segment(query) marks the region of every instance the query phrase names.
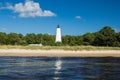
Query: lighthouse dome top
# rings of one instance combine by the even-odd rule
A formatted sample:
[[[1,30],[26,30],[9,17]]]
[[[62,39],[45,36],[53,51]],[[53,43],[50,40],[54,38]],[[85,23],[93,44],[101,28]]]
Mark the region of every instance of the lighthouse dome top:
[[[57,27],[58,28],[60,28],[59,24]]]

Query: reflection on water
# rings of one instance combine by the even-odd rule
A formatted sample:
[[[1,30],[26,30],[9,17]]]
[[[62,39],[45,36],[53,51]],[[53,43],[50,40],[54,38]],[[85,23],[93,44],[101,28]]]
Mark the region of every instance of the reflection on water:
[[[57,61],[56,59],[55,66],[57,68],[55,68],[57,72],[61,69],[62,62],[59,58]]]
[[[59,75],[61,72],[60,71],[62,67],[62,62],[59,57],[57,61],[56,59],[55,66],[55,75]],[[61,78],[58,76],[53,78],[56,80],[59,80]]]
[[[0,80],[120,80],[120,58],[114,58],[110,57],[102,58],[91,58],[71,57],[62,58],[50,57],[0,57]]]

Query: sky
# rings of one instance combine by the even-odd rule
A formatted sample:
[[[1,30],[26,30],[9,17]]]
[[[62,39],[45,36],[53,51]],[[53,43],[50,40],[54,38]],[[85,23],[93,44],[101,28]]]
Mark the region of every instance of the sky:
[[[113,28],[116,32],[120,32],[120,0],[0,0],[0,32],[4,32],[8,33],[13,32],[17,33],[21,33],[25,35],[28,33],[33,33],[40,34],[38,33],[46,34],[50,34],[55,35],[57,25],[59,24],[61,29],[62,35],[82,35],[88,32],[95,32],[101,29],[105,26],[109,26]]]

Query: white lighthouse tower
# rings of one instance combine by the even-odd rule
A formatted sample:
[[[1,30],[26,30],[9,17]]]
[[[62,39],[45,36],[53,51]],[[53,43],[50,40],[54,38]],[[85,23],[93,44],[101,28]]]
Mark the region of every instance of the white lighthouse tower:
[[[56,35],[55,42],[60,42],[61,43],[62,42],[61,35],[61,30],[58,24],[56,31]]]

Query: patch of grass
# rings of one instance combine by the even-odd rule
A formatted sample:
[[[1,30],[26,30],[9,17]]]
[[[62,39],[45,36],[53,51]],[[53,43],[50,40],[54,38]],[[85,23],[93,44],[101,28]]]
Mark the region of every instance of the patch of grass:
[[[38,50],[38,49],[43,50],[72,50],[76,51],[81,50],[120,50],[120,47],[104,47],[90,46],[25,46],[11,45],[2,45],[1,44],[0,49],[25,49]]]

